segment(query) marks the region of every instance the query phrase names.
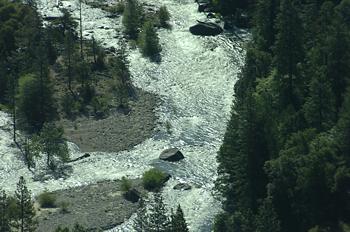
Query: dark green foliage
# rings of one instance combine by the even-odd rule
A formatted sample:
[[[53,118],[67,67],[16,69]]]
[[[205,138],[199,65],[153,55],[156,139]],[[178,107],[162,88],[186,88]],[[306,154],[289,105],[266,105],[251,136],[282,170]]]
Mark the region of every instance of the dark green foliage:
[[[172,231],[170,225],[170,221],[166,211],[165,206],[161,193],[153,193],[153,197],[149,203],[149,207],[146,206],[143,199],[140,200],[140,207],[137,212],[137,216],[135,220],[135,225],[134,229],[139,232],[165,232]]]
[[[127,0],[124,11],[123,12],[123,17],[122,21],[125,28],[125,33],[132,39],[137,39],[138,33],[141,26],[141,14],[142,16],[141,8],[137,0]]]
[[[189,230],[185,219],[184,216],[182,209],[180,205],[179,204],[175,213],[171,215],[171,220],[170,231],[175,232],[189,232]]]
[[[235,99],[230,121],[218,157],[219,166],[218,170],[217,189],[223,196],[223,206],[225,211],[216,217],[214,229],[218,231],[257,231],[262,232],[281,231],[285,232],[306,231],[345,231],[343,224],[349,222],[350,197],[348,193],[350,180],[350,138],[349,55],[349,35],[350,31],[349,20],[350,1],[313,1],[270,0],[257,2],[254,16],[253,41],[248,44],[245,65],[235,87]]]
[[[35,212],[34,205],[31,198],[31,193],[27,188],[25,179],[21,176],[20,179],[17,185],[17,189],[15,193],[18,209],[18,219],[15,224],[14,227],[21,232],[32,232],[36,231],[36,222],[34,218],[35,216]]]
[[[151,190],[157,190],[162,187],[165,181],[166,175],[161,171],[157,169],[154,168],[149,170],[144,173],[142,179],[143,185],[146,189]]]
[[[49,192],[42,192],[38,197],[38,201],[40,205],[41,208],[55,208],[56,206],[56,198],[54,194]]]
[[[51,123],[47,124],[46,123],[40,133],[40,139],[42,146],[43,152],[46,154],[47,158],[47,166],[51,168],[52,169],[54,169],[55,165],[53,158],[55,157],[59,158],[62,162],[68,161],[69,157],[68,149],[67,144],[64,138],[63,137],[63,129],[62,127],[58,127],[55,125]]]
[[[10,231],[10,219],[8,210],[9,210],[8,202],[8,198],[5,192],[6,191],[1,191],[0,194],[0,232],[6,232]]]
[[[56,116],[55,101],[53,97],[53,92],[52,88],[48,79],[42,80],[39,76],[31,74],[22,76],[19,80],[18,92],[17,99],[17,109],[19,117],[19,122],[21,127],[31,132],[39,131],[42,127],[45,122],[52,121]]]
[[[167,9],[166,6],[162,6],[162,8],[161,6],[158,12],[158,17],[160,26],[165,28],[169,27],[169,22],[168,22],[170,19],[170,14]]]
[[[159,39],[153,23],[148,21],[143,25],[139,38],[139,42],[138,43],[142,53],[145,56],[151,57],[151,58],[156,56],[160,54],[161,48],[159,43]]]

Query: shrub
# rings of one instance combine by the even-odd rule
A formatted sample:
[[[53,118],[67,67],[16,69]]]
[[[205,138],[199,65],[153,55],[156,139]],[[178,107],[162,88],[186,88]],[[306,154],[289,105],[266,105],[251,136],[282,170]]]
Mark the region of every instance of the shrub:
[[[94,113],[97,118],[100,118],[104,116],[108,113],[109,106],[108,104],[108,100],[109,100],[107,96],[97,96],[93,98],[91,104],[94,110]]]
[[[121,184],[121,189],[123,192],[127,192],[131,189],[131,185],[132,185],[130,180],[125,177],[122,177]]]
[[[168,22],[170,18],[170,14],[167,9],[166,6],[162,6],[162,8],[161,6],[158,13],[158,17],[160,25],[160,26],[165,28],[169,27],[169,26]]]
[[[152,22],[148,21],[143,26],[140,34],[139,41],[139,46],[141,50],[141,51],[144,56],[153,57],[159,54],[161,50],[160,44],[159,43],[159,39],[153,24]]]
[[[61,104],[63,111],[66,115],[66,116],[71,117],[78,113],[81,107],[81,106],[80,102],[75,100],[71,93],[66,93],[63,97],[61,101]]]
[[[166,174],[165,174],[161,171],[157,169],[154,168],[147,171],[143,174],[143,176],[142,180],[144,188],[148,190],[156,190],[160,188],[164,183],[166,178]]]
[[[39,203],[41,208],[55,208],[56,206],[56,196],[52,193],[46,192],[46,191],[39,195],[38,200]]]

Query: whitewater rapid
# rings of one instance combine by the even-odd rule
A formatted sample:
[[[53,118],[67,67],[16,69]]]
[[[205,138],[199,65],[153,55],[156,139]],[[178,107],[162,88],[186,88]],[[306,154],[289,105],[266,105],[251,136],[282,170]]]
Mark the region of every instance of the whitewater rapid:
[[[172,177],[166,185],[163,191],[164,200],[169,207],[175,208],[177,204],[181,205],[191,231],[211,231],[214,216],[220,211],[220,203],[212,196],[212,189],[217,175],[216,171],[217,167],[216,156],[222,142],[233,99],[233,88],[243,63],[244,53],[243,45],[232,33],[225,33],[215,37],[200,37],[191,35],[188,28],[199,20],[205,19],[205,15],[197,12],[197,6],[193,0],[146,0],[145,2],[158,6],[166,5],[171,15],[172,30],[161,29],[158,31],[162,48],[160,63],[154,63],[143,57],[137,49],[128,51],[133,84],[145,90],[156,94],[161,98],[161,102],[155,110],[158,120],[156,134],[129,151],[124,151],[116,153],[93,152],[90,158],[72,164],[73,171],[70,176],[56,180],[49,178],[44,181],[34,181],[35,174],[29,172],[22,160],[19,152],[12,143],[10,126],[12,122],[8,114],[0,112],[0,188],[9,191],[13,191],[20,176],[25,176],[29,187],[35,195],[46,189],[51,191],[89,184],[102,180],[119,179],[123,176],[134,177],[140,177],[142,173],[152,167],[157,167],[170,173]],[[122,32],[121,18],[112,19],[105,17],[105,13],[101,10],[92,8],[83,4],[83,35],[89,39],[92,35],[106,47],[118,47],[118,40]],[[169,163],[158,160],[159,153],[168,147],[176,147],[180,149],[186,158],[178,163]],[[55,0],[38,0],[38,8],[42,15],[54,15],[59,13]],[[62,1],[62,7],[72,10],[73,16],[78,17],[77,1]],[[187,191],[172,190],[173,186],[181,181],[192,185],[192,189]],[[127,220],[125,223],[109,231],[131,231],[132,220]],[[70,150],[73,157],[81,156],[78,146],[70,144]],[[171,134],[167,133],[166,124],[171,125]],[[239,37],[249,37],[243,31]]]

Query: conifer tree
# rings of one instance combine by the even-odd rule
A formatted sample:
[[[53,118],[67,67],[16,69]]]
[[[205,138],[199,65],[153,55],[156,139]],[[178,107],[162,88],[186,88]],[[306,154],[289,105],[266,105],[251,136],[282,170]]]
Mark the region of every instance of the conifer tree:
[[[7,232],[11,231],[10,224],[10,220],[8,210],[9,210],[8,205],[8,198],[5,192],[6,191],[0,191],[0,232]]]
[[[139,39],[139,44],[141,51],[144,56],[153,57],[154,57],[160,53],[161,49],[159,42],[158,34],[157,33],[154,27],[153,23],[148,21],[147,23],[146,21],[142,28]]]
[[[141,9],[139,4],[137,0],[127,0],[127,1],[123,14],[122,22],[125,27],[125,33],[132,39],[137,39],[139,29],[141,25]]]
[[[19,230],[21,232],[33,232],[36,230],[37,224],[36,226],[36,221],[34,219],[35,214],[34,203],[32,202],[30,189],[29,191],[27,187],[25,179],[21,176],[17,185],[17,189],[15,193],[16,198],[19,210],[18,220],[16,224],[15,223],[15,228]]]
[[[185,219],[184,216],[183,212],[180,205],[178,205],[176,212],[177,213],[172,214],[171,217],[171,229],[170,227],[171,232],[189,232],[187,224]]]

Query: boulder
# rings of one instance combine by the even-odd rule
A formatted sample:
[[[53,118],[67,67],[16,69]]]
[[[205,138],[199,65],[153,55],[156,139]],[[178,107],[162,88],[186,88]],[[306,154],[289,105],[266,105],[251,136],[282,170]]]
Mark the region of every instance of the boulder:
[[[198,21],[198,23],[189,29],[191,33],[195,35],[210,36],[214,36],[219,34],[223,32],[223,30],[220,25],[210,22],[202,22]]]
[[[189,190],[193,187],[187,183],[180,183],[176,185],[172,188],[175,190]]]
[[[170,148],[165,150],[160,154],[159,159],[172,162],[180,161],[180,160],[184,159],[184,157],[182,153],[176,148]]]
[[[204,12],[208,7],[209,9],[209,4],[205,3],[202,3],[198,4],[198,12]]]
[[[137,192],[137,190],[133,188],[128,191],[124,193],[124,195],[125,199],[133,203],[134,203],[138,202],[140,198],[140,194],[138,190]]]

